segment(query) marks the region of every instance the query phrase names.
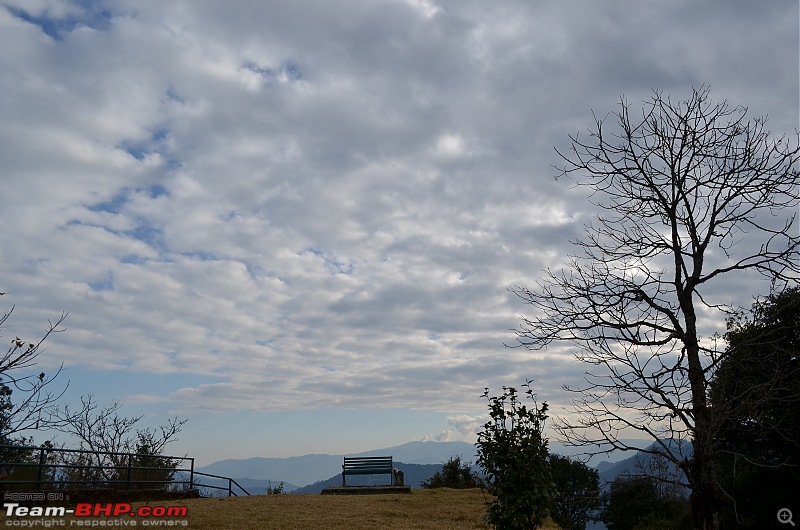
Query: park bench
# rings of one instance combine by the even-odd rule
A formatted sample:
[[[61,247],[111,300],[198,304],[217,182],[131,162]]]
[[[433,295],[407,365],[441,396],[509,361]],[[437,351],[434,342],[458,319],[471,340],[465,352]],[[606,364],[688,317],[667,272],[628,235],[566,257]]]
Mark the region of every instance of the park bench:
[[[384,474],[390,474],[392,478],[391,486],[393,484],[394,476],[394,470],[392,456],[386,457],[344,457],[344,462],[342,466],[342,484],[346,487],[346,475]]]

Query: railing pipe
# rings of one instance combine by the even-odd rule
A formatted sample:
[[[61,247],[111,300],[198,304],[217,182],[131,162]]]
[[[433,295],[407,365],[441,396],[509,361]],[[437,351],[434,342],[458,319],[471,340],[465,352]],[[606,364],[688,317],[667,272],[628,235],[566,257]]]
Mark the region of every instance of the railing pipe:
[[[43,489],[41,487],[44,467],[45,461],[46,456],[44,447],[40,447],[39,462],[37,473],[37,487],[39,490]]]
[[[130,453],[117,453],[102,451],[91,451],[44,447],[20,446],[8,446],[0,445],[0,449],[12,449],[20,452],[24,451],[29,455],[38,451],[38,461],[16,462],[0,462],[0,467],[21,468],[37,467],[36,480],[14,480],[12,472],[5,476],[12,480],[0,480],[0,485],[34,485],[40,491],[46,486],[51,486],[56,484],[119,485],[131,490],[134,484],[188,484],[190,490],[199,487],[214,489],[227,490],[229,496],[239,496],[233,489],[234,484],[245,495],[251,495],[236,480],[228,477],[203,473],[195,470],[194,458],[186,456],[180,457],[156,455],[168,461],[189,461],[189,468],[144,466],[134,466],[135,457],[142,455]],[[47,463],[47,457],[50,452],[62,453],[102,455],[111,455],[117,464],[113,465],[73,464],[65,463]],[[58,470],[70,469],[103,470],[115,470],[114,475],[121,480],[94,479],[88,480],[73,480],[60,477]],[[150,471],[157,470],[175,473],[188,474],[188,480],[134,480],[134,469]],[[201,484],[196,479],[203,476],[210,477],[229,481],[226,487]],[[127,477],[121,477],[120,457],[127,457]],[[54,470],[52,478],[45,475],[50,468]]]
[[[132,458],[130,454],[128,454],[127,473],[127,490],[129,491],[131,490],[132,472]]]
[[[194,484],[194,458],[190,458],[190,473],[189,488],[193,490]]]

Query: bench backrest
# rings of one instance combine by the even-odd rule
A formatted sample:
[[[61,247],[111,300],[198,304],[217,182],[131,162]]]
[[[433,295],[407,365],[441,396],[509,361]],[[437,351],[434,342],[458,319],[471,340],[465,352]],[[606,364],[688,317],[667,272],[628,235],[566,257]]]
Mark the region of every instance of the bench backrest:
[[[393,460],[391,455],[387,457],[344,457],[343,472],[351,471],[367,473],[369,472],[380,473],[388,473],[392,471],[393,467]]]

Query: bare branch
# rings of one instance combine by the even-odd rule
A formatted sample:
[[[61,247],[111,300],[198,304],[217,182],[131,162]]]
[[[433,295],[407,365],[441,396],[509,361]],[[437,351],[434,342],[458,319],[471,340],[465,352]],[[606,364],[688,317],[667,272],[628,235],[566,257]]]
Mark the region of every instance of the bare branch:
[[[40,372],[34,375],[25,371],[35,366],[43,347],[43,343],[53,334],[65,331],[62,325],[68,314],[63,312],[55,322],[48,321],[48,326],[43,336],[35,341],[27,341],[16,336],[11,341],[4,354],[0,357],[0,391],[2,395],[2,413],[0,419],[0,436],[7,441],[19,433],[32,430],[44,430],[56,426],[51,413],[53,408],[66,391],[68,384],[59,391],[53,390],[53,383],[63,370],[62,364],[55,373]],[[16,307],[12,306],[0,319],[0,329],[6,329],[6,324]]]

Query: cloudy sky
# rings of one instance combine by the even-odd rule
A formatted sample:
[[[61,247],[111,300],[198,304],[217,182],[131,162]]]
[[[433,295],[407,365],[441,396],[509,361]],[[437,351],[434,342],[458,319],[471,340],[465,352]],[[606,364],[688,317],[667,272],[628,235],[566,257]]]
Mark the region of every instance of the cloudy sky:
[[[50,372],[63,361],[68,402],[92,393],[101,404],[121,400],[127,415],[145,414],[143,424],[158,425],[174,414],[189,420],[172,453],[196,456],[200,465],[222,458],[356,452],[421,439],[470,440],[485,408],[481,391],[531,379],[555,412],[568,399],[559,388],[585,370],[560,348],[539,354],[504,348],[526,307],[506,290],[511,285],[533,285],[543,267],[559,267],[591,215],[585,190],[554,179],[555,148],[568,146],[567,135],[590,128],[593,115],[614,111],[622,94],[637,106],[655,88],[680,99],[707,83],[714,98],[748,106],[752,116],[768,114],[773,132],[791,133],[798,125],[798,1],[600,1],[344,0],[340,1],[86,0],[1,0],[0,9],[0,178],[2,182],[0,284],[2,310],[17,306],[4,335],[37,336],[49,320],[67,311],[66,331],[52,338],[38,366]]]

